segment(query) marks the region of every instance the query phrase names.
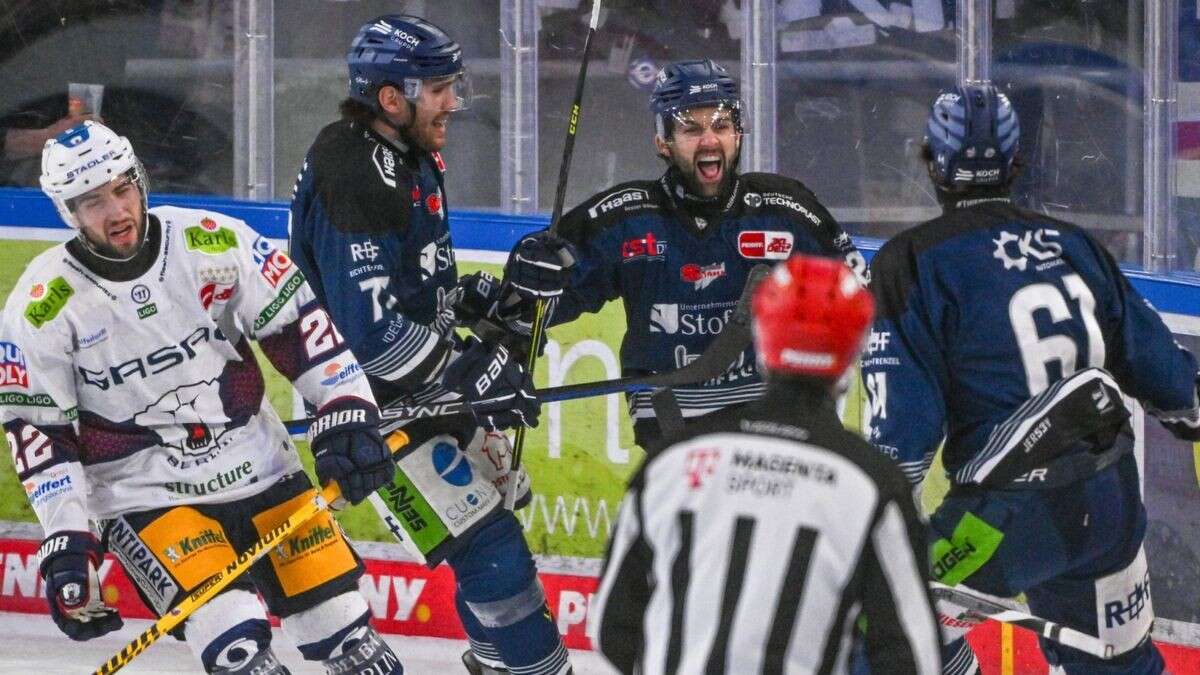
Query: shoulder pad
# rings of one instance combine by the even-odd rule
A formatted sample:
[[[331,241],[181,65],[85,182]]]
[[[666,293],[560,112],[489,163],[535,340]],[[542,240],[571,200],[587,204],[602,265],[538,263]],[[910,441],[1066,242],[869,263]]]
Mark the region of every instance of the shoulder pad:
[[[799,181],[775,174],[761,173],[749,173],[742,176],[742,200],[745,206],[751,209],[781,212],[787,215],[796,217],[814,227],[830,227],[834,224],[824,208],[817,200],[814,194]]]
[[[560,234],[569,240],[585,239],[598,230],[618,224],[626,217],[663,208],[661,190],[656,181],[631,181],[613,186],[590,197],[563,216],[559,228]]]
[[[411,205],[411,174],[399,152],[377,141],[367,132],[343,121],[330,124],[321,131],[309,154],[315,188],[334,226],[339,230],[357,232],[377,232],[395,229],[401,223],[406,223]]]

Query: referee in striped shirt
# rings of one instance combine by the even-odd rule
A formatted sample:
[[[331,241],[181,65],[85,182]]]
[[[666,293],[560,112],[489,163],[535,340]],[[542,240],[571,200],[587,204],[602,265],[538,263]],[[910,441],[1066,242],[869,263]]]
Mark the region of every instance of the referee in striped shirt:
[[[599,651],[621,672],[647,675],[685,673],[846,673],[856,621],[866,619],[865,654],[873,673],[940,673],[938,629],[928,595],[924,534],[907,481],[889,459],[841,425],[835,410],[834,392],[850,364],[857,358],[873,313],[873,302],[844,263],[797,255],[776,268],[753,297],[757,352],[768,375],[767,395],[758,402],[718,413],[645,462],[632,480],[614,533],[597,597]]]

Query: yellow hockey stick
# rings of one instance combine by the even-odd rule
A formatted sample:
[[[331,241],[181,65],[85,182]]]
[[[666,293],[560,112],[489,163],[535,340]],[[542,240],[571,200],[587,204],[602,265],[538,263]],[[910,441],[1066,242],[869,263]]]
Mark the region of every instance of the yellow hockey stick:
[[[94,671],[92,675],[108,675],[121,669],[161,637],[179,625],[198,609],[213,598],[272,549],[307,522],[325,510],[342,495],[337,482],[331,482],[277,526],[265,534],[249,548],[241,553],[223,569],[205,581],[174,607],[102,665]],[[395,431],[387,437],[387,443],[393,454],[406,445],[410,439],[401,431]]]

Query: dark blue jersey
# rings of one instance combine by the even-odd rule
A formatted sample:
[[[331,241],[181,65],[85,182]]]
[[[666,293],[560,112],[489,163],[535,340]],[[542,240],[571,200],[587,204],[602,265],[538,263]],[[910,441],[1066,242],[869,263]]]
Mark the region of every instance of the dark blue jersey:
[[[872,263],[872,287],[877,303],[877,318],[863,358],[862,377],[869,400],[868,438],[898,460],[911,481],[920,482],[944,436],[944,465],[954,472],[983,449],[992,431],[1029,399],[1083,368],[1100,367],[1110,371],[1124,392],[1163,412],[1195,410],[1197,364],[1192,355],[1178,346],[1154,309],[1134,290],[1105,249],[1079,227],[1013,206],[1006,198],[962,202],[942,216],[895,236],[882,248]]]
[[[457,269],[447,220],[442,175],[444,168],[439,154],[412,150],[386,140],[366,126],[345,120],[327,125],[312,144],[294,190],[290,239],[291,253],[369,377],[377,399],[384,402],[419,389],[437,374],[448,353],[448,338],[433,328],[439,297],[457,283]]]
[[[607,301],[622,298],[628,327],[619,354],[625,375],[670,371],[682,367],[703,352],[731,315],[753,265],[776,262],[798,252],[844,258],[851,267],[865,277],[866,263],[849,238],[811,192],[799,182],[778,175],[758,173],[740,175],[720,205],[695,208],[678,189],[670,171],[659,180],[626,182],[596,195],[563,216],[559,233],[576,245],[581,258],[576,274],[554,313],[553,323],[568,322],[584,312],[597,312]],[[682,412],[687,418],[760,397],[763,388],[750,347],[723,377],[696,386],[673,388]],[[629,407],[635,420],[654,417],[648,394],[638,393],[632,396]]]

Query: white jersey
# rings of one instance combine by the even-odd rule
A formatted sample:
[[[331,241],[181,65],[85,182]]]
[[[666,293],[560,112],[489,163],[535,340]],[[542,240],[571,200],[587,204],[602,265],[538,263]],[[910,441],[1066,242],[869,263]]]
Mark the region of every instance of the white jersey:
[[[215,212],[171,207],[152,208],[145,247],[133,261],[115,264],[91,254],[76,240],[51,248],[31,261],[7,300],[0,326],[0,421],[4,422],[16,469],[45,531],[87,530],[87,521],[113,517],[118,514],[174,505],[231,501],[260,492],[285,475],[301,470],[301,463],[283,425],[265,397],[264,380],[248,341],[254,339],[280,372],[316,407],[347,395],[374,402],[365,377],[292,261],[241,221]]]

